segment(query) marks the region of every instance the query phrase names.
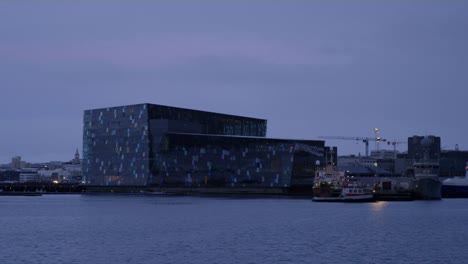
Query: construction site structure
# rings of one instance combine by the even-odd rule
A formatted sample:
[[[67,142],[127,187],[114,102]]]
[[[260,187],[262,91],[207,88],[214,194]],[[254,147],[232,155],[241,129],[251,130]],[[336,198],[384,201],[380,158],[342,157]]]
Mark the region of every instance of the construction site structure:
[[[382,139],[377,133],[378,133],[378,129],[375,129],[376,136],[374,138],[370,137],[362,137],[342,136],[320,136],[319,138],[323,139],[327,139],[348,140],[352,140],[360,142],[363,142],[365,145],[365,156],[369,156],[369,142],[376,142],[376,150],[379,150],[378,146],[380,142],[387,142],[388,145],[392,145],[394,148],[394,152],[396,156],[396,145],[405,143],[407,142],[391,141],[390,141],[386,139]]]

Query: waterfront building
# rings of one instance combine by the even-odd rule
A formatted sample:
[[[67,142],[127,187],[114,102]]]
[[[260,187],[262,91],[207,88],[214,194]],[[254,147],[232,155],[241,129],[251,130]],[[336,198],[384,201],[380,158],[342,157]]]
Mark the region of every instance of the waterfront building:
[[[40,181],[51,182],[51,181],[66,182],[72,183],[81,182],[82,178],[81,165],[68,164],[64,164],[63,167],[59,168],[50,169],[49,167],[46,168],[42,168],[37,171],[40,177],[39,176]]]
[[[21,171],[19,175],[19,181],[20,183],[31,182],[35,182],[39,181],[39,175],[37,171],[37,169],[30,168],[26,168]]]
[[[342,156],[338,157],[338,165],[339,169],[347,172],[349,176],[366,177],[386,177],[393,176],[393,172],[394,160],[382,159],[378,159],[374,157],[370,156],[359,156],[351,155],[349,156]]]
[[[395,162],[395,174],[404,176],[413,177],[414,175],[414,166],[415,162],[428,162],[435,163],[439,164],[441,152],[441,138],[436,136],[431,135],[427,136],[419,136],[416,135],[409,137],[407,142],[408,146],[408,153],[398,153]]]
[[[51,169],[47,168],[47,169],[44,168],[39,170],[37,172],[40,177],[40,181],[46,182],[50,182],[55,181],[60,182],[67,177],[68,173],[64,169],[60,168]]]
[[[18,182],[19,180],[19,178],[20,170],[5,169],[1,169],[3,170],[0,170],[0,183],[7,183]]]
[[[413,161],[432,160],[438,161],[440,157],[441,149],[441,141],[440,137],[435,136],[431,135],[427,136],[418,136],[416,135],[408,138],[408,151],[407,155],[408,159]]]
[[[466,171],[465,167],[468,160],[468,151],[458,150],[457,148],[454,150],[444,150],[441,152],[440,165],[440,175],[445,177],[462,176],[464,175]]]
[[[397,154],[399,154],[399,152],[397,151],[382,149],[378,149],[380,150],[372,150],[370,153],[370,157],[374,159],[381,160],[385,159],[386,160],[396,159]]]
[[[286,187],[307,178],[311,179],[315,173],[315,160],[324,161],[324,141],[275,139],[266,138],[267,121],[262,119],[238,116],[152,104],[138,104],[89,110],[84,111],[83,146],[82,172],[85,180],[89,185],[128,186],[159,185],[174,186],[221,186]]]
[[[21,169],[26,167],[26,166],[25,162],[21,160],[21,156],[16,156],[12,158],[11,165],[11,169]]]
[[[62,161],[50,161],[46,163],[46,165],[47,169],[52,170],[59,169],[63,167],[66,162]]]
[[[347,166],[353,166],[372,167],[376,167],[377,165],[377,159],[371,157],[350,155],[351,156],[339,156],[338,159],[338,165]]]
[[[446,149],[447,147],[441,148],[441,138],[436,136],[413,136],[408,138],[408,152],[404,153],[398,154],[395,163],[395,172],[400,175],[413,176],[414,172],[413,170],[414,162],[418,162],[424,161],[425,158],[430,161],[439,164],[439,176],[443,177],[462,176],[465,174],[465,165],[468,160],[468,151],[459,150],[456,144],[454,149]]]

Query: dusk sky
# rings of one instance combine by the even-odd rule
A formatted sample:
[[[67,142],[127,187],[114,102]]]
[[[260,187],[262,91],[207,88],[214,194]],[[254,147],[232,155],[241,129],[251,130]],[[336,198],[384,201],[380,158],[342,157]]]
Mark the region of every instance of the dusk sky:
[[[444,149],[454,149],[456,143],[461,150],[468,150],[467,98],[468,94],[468,1],[219,1],[0,1],[0,164],[10,162],[12,157],[18,155],[28,162],[67,161],[72,159],[76,149],[82,150],[83,110],[130,104],[151,103],[268,119],[268,138],[316,139],[320,136],[347,136],[374,137],[373,128],[378,127],[382,138],[404,142],[411,135],[440,135]],[[338,146],[340,155],[364,153],[364,145],[355,141],[327,140],[327,145]],[[399,151],[407,151],[406,144],[398,145]]]

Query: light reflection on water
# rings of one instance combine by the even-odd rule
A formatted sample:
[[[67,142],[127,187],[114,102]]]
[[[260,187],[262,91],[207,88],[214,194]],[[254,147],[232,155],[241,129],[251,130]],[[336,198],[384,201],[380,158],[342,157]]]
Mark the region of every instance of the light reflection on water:
[[[379,202],[370,203],[372,212],[377,213],[382,212],[388,204],[390,202],[384,201],[377,201]]]
[[[330,203],[315,203],[309,200],[291,199],[233,199],[186,197],[173,197],[62,195],[46,195],[39,197],[0,197],[0,235],[1,239],[0,254],[7,263],[228,263],[440,263],[464,263],[468,256],[468,231],[463,225],[468,222],[467,200],[459,199],[437,201],[385,202],[354,204]]]

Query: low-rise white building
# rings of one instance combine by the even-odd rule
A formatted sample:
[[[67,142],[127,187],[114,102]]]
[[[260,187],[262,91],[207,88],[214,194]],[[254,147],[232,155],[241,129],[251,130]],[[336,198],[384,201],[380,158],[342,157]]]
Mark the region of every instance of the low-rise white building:
[[[19,182],[23,183],[26,182],[34,182],[39,181],[40,177],[37,169],[28,168],[22,170],[19,175]]]

